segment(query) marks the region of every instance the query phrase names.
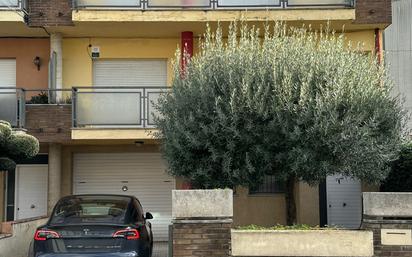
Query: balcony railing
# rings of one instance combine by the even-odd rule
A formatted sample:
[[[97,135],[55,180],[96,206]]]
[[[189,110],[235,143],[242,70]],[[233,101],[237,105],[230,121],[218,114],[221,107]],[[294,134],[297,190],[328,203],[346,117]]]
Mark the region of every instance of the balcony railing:
[[[0,0],[0,10],[13,10],[26,9],[27,5],[27,0]]]
[[[25,128],[25,115],[27,106],[40,105],[72,105],[72,126],[75,128],[151,128],[155,127],[155,122],[154,118],[157,113],[153,105],[157,102],[160,95],[168,91],[168,87],[80,87],[76,88],[59,90],[47,89],[33,89],[27,90],[19,88],[5,87],[0,87],[0,120],[5,120],[11,123],[13,127],[21,128]]]
[[[150,128],[155,126],[154,116],[156,113],[154,106],[161,94],[167,92],[167,87],[95,87],[83,88],[73,88],[73,96],[72,100],[73,108],[73,127],[78,128],[82,128],[86,127],[93,128]]]
[[[298,7],[309,8],[325,7],[344,8],[346,7],[351,8],[355,6],[355,0],[73,0],[73,5],[75,9],[85,8],[108,9],[132,9],[149,10],[182,9],[196,9],[207,10],[230,9],[253,9],[300,8]]]
[[[4,120],[10,122],[13,127],[20,128],[24,127],[25,113],[25,108],[24,104],[25,104],[24,92],[22,89],[9,87],[0,87],[0,120]]]

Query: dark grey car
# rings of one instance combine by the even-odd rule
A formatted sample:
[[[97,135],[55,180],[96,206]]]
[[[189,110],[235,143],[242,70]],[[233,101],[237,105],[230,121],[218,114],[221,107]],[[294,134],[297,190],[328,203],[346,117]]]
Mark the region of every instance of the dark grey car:
[[[148,220],[154,218],[149,212],[144,215],[142,207],[138,199],[132,196],[110,195],[76,195],[62,198],[56,205],[49,220],[44,226],[40,226],[36,231],[30,248],[29,257],[105,257],[135,257],[133,256],[149,257],[152,255],[153,243],[153,236],[150,222]]]

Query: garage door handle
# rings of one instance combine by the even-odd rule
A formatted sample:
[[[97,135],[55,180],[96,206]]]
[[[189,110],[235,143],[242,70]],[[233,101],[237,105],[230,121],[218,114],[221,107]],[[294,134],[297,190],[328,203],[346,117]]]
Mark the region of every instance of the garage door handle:
[[[34,209],[36,207],[33,203],[30,207],[32,209]]]

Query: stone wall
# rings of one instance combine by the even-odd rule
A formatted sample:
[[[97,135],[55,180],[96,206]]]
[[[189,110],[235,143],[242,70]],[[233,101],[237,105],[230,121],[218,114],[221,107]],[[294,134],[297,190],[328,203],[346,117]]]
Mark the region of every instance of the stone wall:
[[[72,114],[71,105],[26,105],[26,118],[25,127],[28,131],[28,133],[32,135],[38,139],[40,143],[61,143],[71,141]]]

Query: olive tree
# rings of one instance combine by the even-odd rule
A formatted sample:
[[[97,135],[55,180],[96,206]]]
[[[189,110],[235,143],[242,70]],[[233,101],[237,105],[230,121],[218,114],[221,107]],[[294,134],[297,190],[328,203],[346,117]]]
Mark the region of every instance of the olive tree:
[[[4,171],[11,170],[15,169],[16,161],[25,159],[30,158],[34,156],[38,153],[39,149],[39,143],[37,139],[33,136],[29,135],[22,131],[16,131],[12,129],[10,123],[4,121],[0,121],[0,171]]]
[[[185,69],[181,71],[177,52],[172,89],[159,100],[157,107],[159,114],[156,120],[160,132],[156,135],[162,143],[163,154],[168,162],[170,175],[186,177],[197,188],[220,188],[240,186],[256,187],[266,174],[276,175],[279,179],[287,182],[288,224],[296,223],[296,211],[294,197],[294,186],[297,181],[303,181],[315,186],[329,175],[340,174],[375,184],[385,179],[389,171],[388,162],[396,158],[402,140],[405,115],[399,100],[390,94],[392,85],[383,67],[373,58],[360,52],[358,47],[346,44],[344,36],[325,31],[314,32],[303,28],[292,28],[280,23],[271,26],[267,26],[261,31],[253,27],[231,25],[227,38],[223,37],[222,28],[214,32],[209,29],[201,40],[198,54],[189,60]]]

